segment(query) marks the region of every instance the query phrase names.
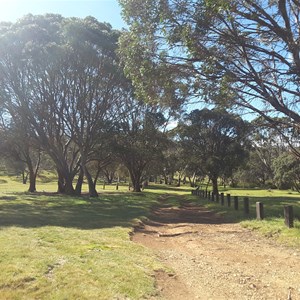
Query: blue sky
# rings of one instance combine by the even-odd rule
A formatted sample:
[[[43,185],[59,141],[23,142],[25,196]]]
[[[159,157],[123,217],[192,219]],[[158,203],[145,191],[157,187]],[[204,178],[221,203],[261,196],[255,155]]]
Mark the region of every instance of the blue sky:
[[[121,17],[121,10],[118,4],[117,0],[85,0],[87,1],[79,0],[0,0],[0,21],[14,21],[29,13],[35,14],[58,13],[66,17],[85,17],[90,15],[96,17],[99,21],[104,22],[102,21],[109,22],[116,30],[126,26]]]

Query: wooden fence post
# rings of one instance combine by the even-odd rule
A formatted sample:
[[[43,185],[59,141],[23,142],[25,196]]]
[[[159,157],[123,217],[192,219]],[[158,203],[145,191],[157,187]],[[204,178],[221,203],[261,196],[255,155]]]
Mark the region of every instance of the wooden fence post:
[[[284,211],[285,225],[289,228],[293,228],[294,226],[294,221],[293,206],[289,205],[285,205],[287,206],[284,206]]]
[[[229,194],[227,194],[227,206],[230,207],[231,205],[231,195]]]
[[[221,198],[221,205],[224,206],[224,193],[222,193],[220,194]]]
[[[257,220],[263,220],[264,218],[264,214],[263,203],[259,202],[256,202],[256,212]]]
[[[238,210],[238,196],[234,196],[234,209],[237,210]]]
[[[249,214],[250,212],[249,199],[250,198],[246,197],[244,199],[244,212],[245,214]]]
[[[218,192],[216,195],[216,202],[219,203],[219,200],[220,196]]]

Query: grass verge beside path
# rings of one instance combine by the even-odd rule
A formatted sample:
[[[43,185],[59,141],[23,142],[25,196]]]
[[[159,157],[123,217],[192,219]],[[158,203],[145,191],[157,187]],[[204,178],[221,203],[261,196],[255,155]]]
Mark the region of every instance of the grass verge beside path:
[[[83,197],[67,197],[56,195],[21,193],[19,188],[7,183],[4,190],[0,188],[0,299],[140,299],[156,293],[153,275],[154,271],[163,267],[149,250],[130,241],[129,234],[137,220],[149,214],[150,207],[157,203],[157,198],[161,192],[136,194],[125,192],[109,192],[101,193],[99,199],[91,199]]]
[[[275,190],[241,189],[229,189],[221,192],[224,192],[225,196],[225,205],[222,206],[218,203],[205,200],[195,196],[187,196],[188,199],[192,199],[198,203],[206,207],[211,210],[215,211],[223,216],[226,222],[240,222],[243,227],[258,231],[265,236],[276,240],[287,245],[296,247],[300,247],[300,194],[296,192]],[[294,210],[295,219],[294,224],[294,228],[289,229],[284,224],[284,205],[292,205]],[[265,219],[261,221],[256,220],[256,202],[262,202],[264,205],[264,211]],[[239,202],[239,211],[234,210],[233,197],[231,200],[231,206],[227,208],[226,194],[230,194],[233,196],[238,196]],[[243,197],[249,197],[250,203],[250,215],[245,215],[243,211]]]

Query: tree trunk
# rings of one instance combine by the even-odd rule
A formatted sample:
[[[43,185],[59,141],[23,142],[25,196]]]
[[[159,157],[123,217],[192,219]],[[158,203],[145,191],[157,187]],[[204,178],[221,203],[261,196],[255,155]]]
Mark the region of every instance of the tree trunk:
[[[63,171],[61,170],[57,170],[58,176],[58,193],[60,193],[70,195],[74,195],[75,193],[75,191],[73,185],[73,177],[69,174],[68,170]]]
[[[105,175],[107,180],[105,181],[109,184],[112,184],[114,176],[114,173],[112,172],[105,172]]]
[[[141,185],[140,187],[141,181],[141,172],[137,171],[131,171],[133,170],[129,171],[131,180],[132,182],[133,188],[133,192],[141,192]]]
[[[32,168],[30,168],[29,171],[29,183],[30,181],[28,192],[32,193],[36,192],[36,174]]]
[[[75,190],[75,194],[79,196],[81,195],[82,190],[82,186],[84,177],[84,173],[82,169],[80,169],[80,171],[76,185]]]
[[[168,178],[167,175],[164,174],[163,177],[164,175],[164,182],[167,186],[168,182]]]
[[[211,178],[213,190],[214,195],[217,195],[218,193],[218,177],[216,176],[214,176]]]
[[[36,192],[36,179],[40,164],[40,159],[41,155],[40,154],[40,150],[39,152],[38,159],[36,163],[35,169],[34,169],[32,161],[28,153],[27,159],[27,164],[29,171],[29,179],[30,183],[28,191],[32,193],[35,192]]]
[[[57,170],[58,180],[58,187],[57,192],[62,194],[65,193],[65,182],[64,178],[62,174],[59,170]]]
[[[24,170],[22,173],[22,182],[23,184],[27,184],[28,176],[28,172]]]
[[[210,176],[209,179],[206,185],[206,192],[208,189],[208,187],[211,180]]]
[[[141,189],[140,182],[138,179],[137,181],[133,182],[133,192],[141,192]]]
[[[98,197],[98,193],[97,192],[91,175],[88,170],[86,166],[83,166],[85,176],[86,176],[88,182],[89,194],[90,197]]]
[[[98,169],[93,182],[94,188],[96,191],[96,187],[97,183],[101,170],[99,167]]]
[[[72,179],[69,175],[65,177],[65,181],[64,192],[66,195],[74,195],[75,193],[75,191],[73,185],[73,177]]]

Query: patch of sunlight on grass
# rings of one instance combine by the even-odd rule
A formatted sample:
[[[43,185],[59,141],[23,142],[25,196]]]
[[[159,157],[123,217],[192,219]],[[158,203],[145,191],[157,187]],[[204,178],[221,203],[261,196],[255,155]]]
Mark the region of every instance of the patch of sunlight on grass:
[[[147,188],[146,189],[147,192],[149,192],[157,194],[163,194],[182,195],[190,195],[191,193],[192,188],[191,188],[187,185],[183,185],[179,187],[171,186],[163,184],[157,184],[151,183],[151,185]]]
[[[154,269],[161,268],[148,250],[131,242],[128,237],[128,228],[117,227],[98,230],[80,230],[71,228],[53,227],[44,227],[27,229],[15,227],[1,229],[0,240],[1,247],[0,262],[1,267],[0,282],[1,296],[5,295],[10,299],[26,299],[30,298],[45,299],[86,299],[111,299],[118,295],[132,299],[139,299],[154,292],[154,282],[151,276]]]
[[[289,228],[283,224],[283,219],[279,218],[271,218],[273,219],[257,220],[245,221],[241,222],[242,226],[253,230],[257,230],[266,237],[275,239],[279,242],[291,246],[296,247],[300,247],[300,223],[297,219],[294,223],[294,228]]]
[[[139,220],[149,215],[151,207],[156,204],[160,193],[143,192],[139,194],[128,192],[128,187],[124,187],[120,191],[106,189],[100,192],[100,198],[92,199],[88,197],[73,197],[54,194],[50,195],[43,193],[24,193],[24,185],[9,178],[1,178],[0,191],[0,295],[1,299],[139,299],[157,295],[153,274],[155,270],[164,268],[151,251],[130,241],[130,233],[134,224]],[[38,184],[47,187],[47,191],[53,192],[57,186],[52,181]]]

